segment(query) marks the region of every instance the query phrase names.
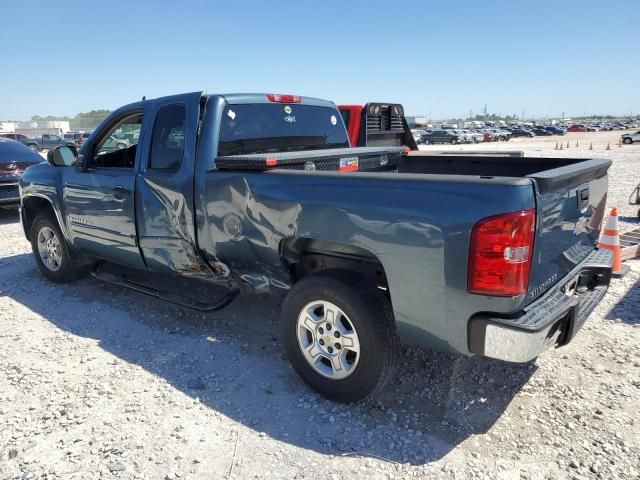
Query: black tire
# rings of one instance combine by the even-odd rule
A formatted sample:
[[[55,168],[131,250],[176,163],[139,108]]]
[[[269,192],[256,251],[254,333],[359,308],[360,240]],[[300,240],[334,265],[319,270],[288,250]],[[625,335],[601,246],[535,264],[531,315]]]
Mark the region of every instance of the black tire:
[[[35,144],[31,144],[27,146],[33,150],[33,151],[38,152],[39,152],[38,146]]]
[[[307,276],[295,284],[288,294],[283,304],[282,315],[283,338],[287,355],[294,369],[303,380],[312,388],[329,399],[344,403],[357,402],[374,395],[380,391],[393,375],[399,354],[399,341],[395,328],[395,322],[390,302],[373,284],[369,284],[364,278],[347,271],[337,270],[331,270]],[[297,318],[306,305],[317,300],[331,302],[345,313],[357,334],[360,347],[359,358],[353,372],[343,379],[332,379],[318,373],[305,358],[299,344]]]
[[[633,143],[633,139],[629,137],[627,137],[623,139],[623,143],[626,144],[631,144]]]
[[[37,266],[41,273],[49,280],[58,283],[66,283],[74,281],[84,276],[88,273],[88,266],[74,263],[70,248],[67,244],[55,218],[48,214],[41,214],[36,217],[33,223],[31,231],[31,241],[34,259]],[[39,252],[38,240],[40,232],[45,228],[50,229],[58,239],[60,260],[57,269],[53,270],[45,264]]]
[[[117,142],[116,147],[117,150],[129,148],[127,146],[127,144],[122,143],[118,143]]]
[[[452,138],[450,142],[452,145],[456,145],[458,142],[458,140],[454,138],[453,139]]]

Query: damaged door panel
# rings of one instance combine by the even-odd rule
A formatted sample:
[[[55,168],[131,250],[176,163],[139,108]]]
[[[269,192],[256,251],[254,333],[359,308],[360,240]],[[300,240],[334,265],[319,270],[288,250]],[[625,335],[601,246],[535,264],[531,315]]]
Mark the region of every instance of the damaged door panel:
[[[173,273],[195,277],[212,278],[225,277],[228,272],[210,267],[199,252],[197,247],[194,228],[193,189],[194,156],[199,117],[200,95],[195,93],[170,97],[154,101],[149,111],[151,131],[142,153],[141,167],[137,182],[136,196],[137,226],[140,249],[149,270],[158,273]]]

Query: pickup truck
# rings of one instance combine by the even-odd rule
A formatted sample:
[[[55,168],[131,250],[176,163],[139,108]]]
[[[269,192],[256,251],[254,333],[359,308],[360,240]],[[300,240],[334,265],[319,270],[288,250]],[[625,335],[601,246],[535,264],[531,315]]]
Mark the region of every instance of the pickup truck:
[[[37,152],[41,150],[40,146],[41,142],[36,138],[29,137],[23,134],[13,133],[5,133],[0,135],[0,137],[15,140],[25,145],[33,150]]]
[[[199,92],[136,102],[114,111],[79,149],[63,146],[49,152],[47,162],[28,168],[21,178],[21,222],[39,271],[53,282],[69,282],[91,272],[102,280],[204,311],[225,307],[241,291],[283,296],[281,342],[295,371],[315,390],[336,401],[355,402],[377,393],[391,377],[403,342],[465,355],[479,355],[512,362],[528,362],[549,348],[569,343],[608,288],[611,274],[611,253],[595,248],[605,206],[609,160],[483,156],[411,156],[404,147],[351,147],[340,113],[332,102],[307,97],[269,94],[205,94]],[[126,148],[105,149],[104,144],[126,132],[133,141]]]
[[[40,139],[39,148],[40,150],[44,149],[49,150],[61,145],[70,146],[75,146],[76,144],[74,139],[65,138],[61,135],[49,134],[43,134]]]
[[[71,146],[76,144],[73,138],[63,138],[62,136],[50,134],[43,134],[40,138],[27,136],[22,134],[10,133],[12,134],[2,134],[1,137],[17,140],[35,151],[40,151],[44,149],[51,149],[61,145]]]

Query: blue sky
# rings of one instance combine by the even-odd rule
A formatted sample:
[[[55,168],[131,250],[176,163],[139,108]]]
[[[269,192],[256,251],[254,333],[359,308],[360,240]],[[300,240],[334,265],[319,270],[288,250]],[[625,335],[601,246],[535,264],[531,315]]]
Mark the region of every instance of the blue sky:
[[[0,12],[0,119],[26,119],[33,115],[68,115],[99,108],[114,108],[137,99],[189,91],[294,93],[331,99],[337,103],[361,103],[369,101],[394,101],[404,103],[408,114],[424,114],[436,118],[459,117],[479,113],[486,102],[489,113],[546,116],[640,112],[640,4],[639,0],[585,1],[462,1],[366,2],[325,0],[288,2],[264,1],[120,1],[100,2],[25,0],[3,3]]]

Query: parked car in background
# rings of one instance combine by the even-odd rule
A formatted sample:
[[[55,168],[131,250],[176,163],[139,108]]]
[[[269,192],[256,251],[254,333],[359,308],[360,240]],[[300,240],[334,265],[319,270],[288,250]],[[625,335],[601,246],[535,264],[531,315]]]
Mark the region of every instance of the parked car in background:
[[[498,141],[508,141],[510,140],[512,136],[511,132],[497,128],[490,128],[492,129],[487,129],[491,132],[492,132]]]
[[[493,133],[486,129],[474,129],[473,131],[476,133],[483,135],[483,141],[486,142],[490,142],[497,141],[496,137]]]
[[[425,134],[424,130],[417,129],[413,129],[412,128],[411,133],[417,145],[418,144],[422,144],[423,142],[422,138]]]
[[[623,134],[621,137],[622,142],[626,144],[631,144],[635,142],[640,142],[640,131],[634,132],[636,133]]]
[[[554,134],[545,128],[542,126],[538,126],[533,129],[533,133],[537,136],[550,136]]]
[[[38,151],[45,149],[50,149],[60,145],[75,146],[76,144],[73,139],[64,138],[64,136],[52,134],[43,134],[40,138],[32,137],[28,137],[21,134],[10,133],[1,135],[5,138],[8,138],[16,140],[24,144],[33,150]]]
[[[567,129],[568,132],[587,132],[592,131],[587,126],[579,124],[572,124],[574,125],[570,125]]]
[[[67,139],[60,135],[50,134],[43,134],[41,138],[40,149],[51,149],[61,145],[74,146],[76,145],[74,140],[70,139]]]
[[[44,161],[42,157],[31,148],[18,141],[3,137],[0,140],[0,208],[16,207],[20,204],[19,183],[20,178],[24,170],[30,166]]]
[[[110,135],[108,139],[107,138],[102,146],[104,152],[124,149],[129,147],[132,144],[129,140],[118,135]]]
[[[29,137],[23,134],[15,133],[5,133],[0,135],[1,138],[5,138],[15,140],[25,145],[35,151],[39,151],[41,149],[39,140],[35,138]]]
[[[549,126],[546,126],[543,128],[555,135],[565,135],[567,131],[563,128],[553,125]]]
[[[471,143],[479,143],[484,141],[484,136],[471,130],[467,129],[461,129],[460,132],[467,137],[471,139]]]
[[[428,144],[447,143],[453,144],[466,143],[464,138],[452,129],[441,129],[439,130],[434,130],[426,133],[423,137],[423,141]]]
[[[73,141],[78,146],[82,144],[82,134],[79,132],[68,132],[62,135],[65,140]]]
[[[470,132],[466,130],[460,129],[452,129],[448,131],[451,131],[457,134],[461,138],[464,143],[474,143],[474,139]]]
[[[514,128],[511,132],[513,137],[533,137],[536,135],[531,131],[520,128]]]

